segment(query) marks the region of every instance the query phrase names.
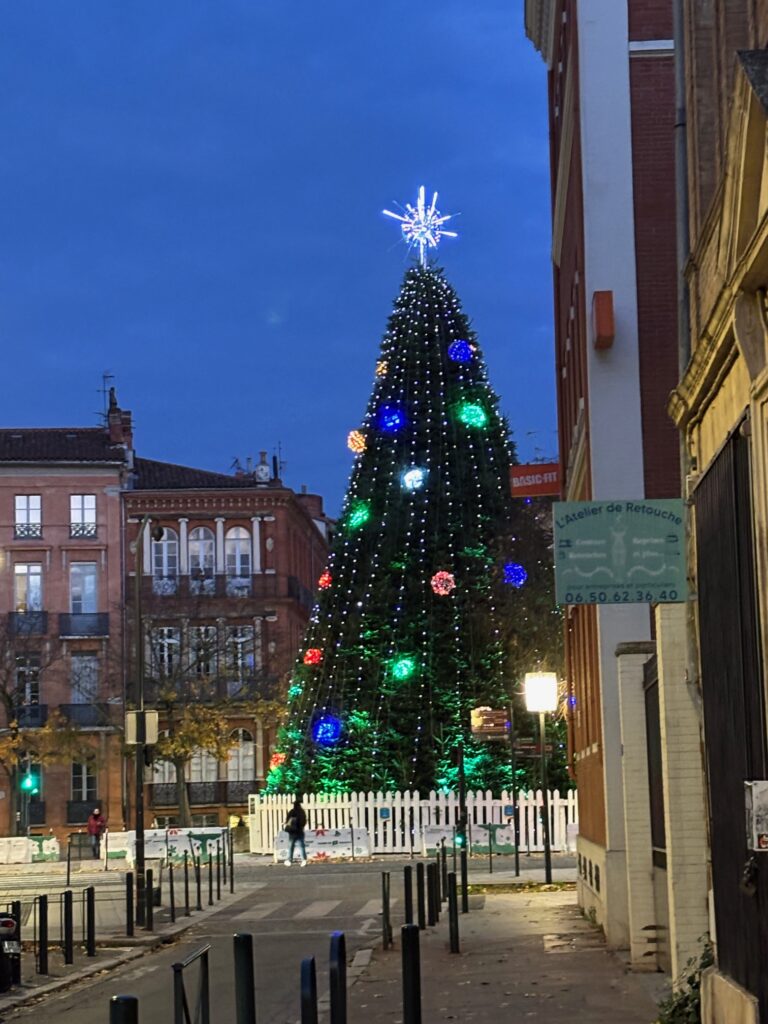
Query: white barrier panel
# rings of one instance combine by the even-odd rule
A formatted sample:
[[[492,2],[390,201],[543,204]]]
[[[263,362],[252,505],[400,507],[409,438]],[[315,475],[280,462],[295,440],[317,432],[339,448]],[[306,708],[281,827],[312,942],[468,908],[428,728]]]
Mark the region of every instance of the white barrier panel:
[[[226,829],[219,827],[148,829],[144,832],[145,844],[145,858],[177,863],[182,862],[186,851],[191,860],[199,858],[202,863],[207,863],[210,858],[215,858],[219,842],[221,843],[222,857],[225,853]],[[106,835],[101,847],[101,855],[102,861],[106,856],[110,860],[125,860],[128,867],[133,868],[135,861],[135,830],[126,832],[110,832]]]
[[[0,864],[28,864],[32,862],[34,848],[34,844],[25,837],[0,838]]]
[[[60,845],[58,839],[54,836],[39,835],[41,836],[31,836],[29,841],[32,843],[32,862],[58,862],[60,858]]]
[[[352,857],[370,857],[370,845],[367,830],[363,829],[352,829],[305,830],[305,847],[308,861],[319,862],[337,859],[352,859]],[[275,863],[287,860],[290,848],[290,838],[285,830],[280,830],[275,837],[273,854]],[[294,859],[300,851],[299,847],[294,852]]]
[[[471,854],[487,854],[489,850],[488,832],[492,829],[493,837],[493,852],[501,854],[515,854],[515,841],[514,826],[502,824],[490,824],[488,825],[473,825],[468,828],[468,849]],[[453,851],[455,831],[453,827],[440,826],[422,828],[422,839],[421,848],[423,856],[430,856],[436,853],[444,842],[446,849]]]

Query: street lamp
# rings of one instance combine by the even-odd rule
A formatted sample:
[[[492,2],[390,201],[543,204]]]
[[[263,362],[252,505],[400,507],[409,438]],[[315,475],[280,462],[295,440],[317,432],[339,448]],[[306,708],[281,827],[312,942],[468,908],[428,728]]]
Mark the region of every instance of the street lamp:
[[[145,922],[145,847],[144,824],[144,768],[146,737],[146,723],[144,701],[144,652],[141,590],[144,571],[143,556],[143,535],[152,520],[151,515],[143,515],[135,542],[135,599],[134,616],[136,680],[136,761],[135,784],[136,791],[135,814],[136,922],[142,926]],[[155,525],[151,531],[152,539],[158,541],[162,539],[164,531],[162,527]]]
[[[548,785],[547,774],[545,714],[556,711],[558,703],[558,684],[556,672],[532,672],[525,675],[524,683],[526,707],[529,713],[539,713],[539,733],[541,752],[541,782],[543,802],[543,812],[542,825],[545,859],[545,883],[550,884],[552,880],[551,849],[549,823]]]

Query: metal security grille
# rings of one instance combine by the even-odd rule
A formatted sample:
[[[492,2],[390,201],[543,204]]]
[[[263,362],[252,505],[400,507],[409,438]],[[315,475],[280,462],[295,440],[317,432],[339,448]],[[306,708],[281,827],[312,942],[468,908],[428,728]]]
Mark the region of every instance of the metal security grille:
[[[768,863],[765,856],[757,857],[754,895],[749,895],[740,884],[749,855],[746,847],[743,780],[766,778],[765,721],[758,630],[758,602],[755,581],[750,490],[750,457],[748,441],[736,430],[702,480],[695,493],[701,662],[706,750],[710,804],[711,841],[719,968],[760,998],[760,1024],[768,1024]]]

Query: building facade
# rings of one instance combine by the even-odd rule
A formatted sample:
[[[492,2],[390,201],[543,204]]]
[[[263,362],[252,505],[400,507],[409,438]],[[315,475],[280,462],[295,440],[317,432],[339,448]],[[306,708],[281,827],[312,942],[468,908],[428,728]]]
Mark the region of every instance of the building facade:
[[[195,824],[222,824],[246,812],[247,796],[264,781],[275,737],[276,717],[313,603],[316,582],[325,565],[328,525],[319,496],[295,492],[283,485],[264,453],[256,468],[227,475],[139,458],[134,451],[131,414],[119,407],[113,391],[103,427],[0,430],[0,772],[0,834],[54,834],[61,840],[83,828],[92,808],[99,805],[113,831],[132,826],[135,807],[135,763],[123,741],[125,711],[136,705],[136,539],[143,518],[152,522],[142,533],[139,603],[143,641],[145,706],[159,709],[161,731],[168,732],[188,705],[215,709],[227,726],[218,761],[207,749],[193,747],[185,758],[183,796],[177,788],[175,766],[161,759],[146,765],[146,823],[170,824],[178,820],[180,794]]]
[[[674,164],[674,51],[671,0],[525,0],[525,30],[547,63],[552,185],[552,231],[558,419],[564,500],[667,498],[680,495],[678,438],[666,411],[667,398],[677,379],[677,313]],[[653,615],[646,604],[568,607],[566,634],[566,668],[571,700],[570,749],[579,795],[579,902],[604,927],[609,943],[630,948],[637,967],[675,969],[667,895],[674,886],[666,871],[667,857],[661,760],[680,738],[660,731],[666,708],[653,679],[662,653],[655,644]],[[669,653],[665,648],[664,670],[674,671]]]
[[[685,7],[686,94],[690,255],[686,270],[690,299],[690,357],[669,409],[685,440],[691,464],[687,485],[695,526],[692,562],[697,596],[697,635],[700,658],[698,685],[704,737],[710,848],[707,883],[710,904],[709,933],[714,946],[716,965],[705,973],[702,988],[702,1019],[708,1023],[764,1024],[768,1019],[768,854],[751,849],[746,839],[744,782],[768,779],[765,652],[768,635],[765,604],[768,581],[768,414],[768,166],[766,161],[768,120],[768,9],[766,3],[722,0],[705,5],[687,0]]]
[[[315,585],[326,563],[328,525],[319,496],[293,492],[277,479],[264,454],[253,472],[230,476],[137,458],[132,487],[122,494],[129,552],[134,546],[142,518],[151,517],[152,529],[143,530],[140,603],[144,649],[145,706],[158,708],[160,733],[175,729],[184,737],[183,711],[190,702],[215,707],[229,722],[231,746],[220,759],[213,750],[194,750],[185,768],[186,791],[193,823],[218,825],[247,811],[247,795],[263,786],[276,736],[275,704],[285,699],[289,675],[313,606]],[[160,826],[176,824],[180,818],[177,766],[159,756],[147,774],[145,803]],[[126,565],[128,664],[135,663],[136,623],[135,552]]]

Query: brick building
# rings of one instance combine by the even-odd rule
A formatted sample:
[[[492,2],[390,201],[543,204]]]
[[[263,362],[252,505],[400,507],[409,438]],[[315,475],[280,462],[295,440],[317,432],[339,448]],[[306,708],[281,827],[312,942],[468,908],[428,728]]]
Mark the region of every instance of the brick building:
[[[311,610],[316,581],[325,564],[328,525],[319,496],[295,492],[283,485],[263,454],[255,470],[226,475],[136,457],[130,413],[119,408],[113,391],[104,427],[0,430],[0,768],[6,775],[0,790],[0,834],[53,832],[61,838],[84,824],[93,805],[100,805],[113,830],[132,825],[133,767],[123,748],[124,711],[134,700],[136,536],[141,518],[151,515],[156,537],[144,530],[141,605],[146,647],[146,706],[152,706],[153,686],[171,666],[190,686],[180,690],[180,708],[185,699],[218,706],[231,724],[231,747],[221,764],[197,750],[187,764],[187,791],[195,822],[218,823],[246,810],[247,797],[264,779],[274,738],[274,719],[253,714],[261,700],[283,700],[287,678]],[[149,821],[172,822],[178,814],[172,766],[160,763],[147,768],[145,798]],[[25,797],[19,783],[30,768],[38,791]]]
[[[191,699],[218,706],[231,722],[232,745],[225,760],[200,750],[194,754],[187,768],[187,791],[194,824],[225,824],[228,815],[246,813],[247,795],[263,785],[275,736],[275,722],[253,712],[256,702],[282,697],[312,608],[315,584],[325,565],[327,523],[319,496],[294,492],[281,484],[263,454],[254,471],[230,476],[139,458],[135,459],[132,489],[123,493],[129,551],[143,517],[150,516],[163,535],[155,540],[148,529],[143,534],[142,620],[145,632],[146,704],[160,709],[160,731],[168,727],[168,716]],[[178,817],[176,771],[170,761],[157,761],[147,776],[146,805],[160,825],[175,823]],[[129,557],[126,581],[129,663],[135,649],[134,619],[135,562]]]
[[[677,379],[677,310],[674,163],[674,51],[671,0],[525,0],[525,30],[547,63],[552,183],[552,245],[558,417],[564,500],[665,498],[679,496],[679,442],[666,411],[667,398]],[[634,963],[674,968],[669,946],[667,894],[672,885],[665,868],[664,809],[659,801],[661,767],[647,757],[645,719],[649,701],[657,737],[659,717],[653,710],[654,691],[651,676],[643,686],[643,668],[656,652],[650,608],[641,604],[568,607],[566,631],[566,668],[571,697],[570,751],[579,794],[579,901],[596,915],[612,946],[630,946]],[[642,768],[639,784],[631,775]],[[647,883],[639,894],[637,878]]]

